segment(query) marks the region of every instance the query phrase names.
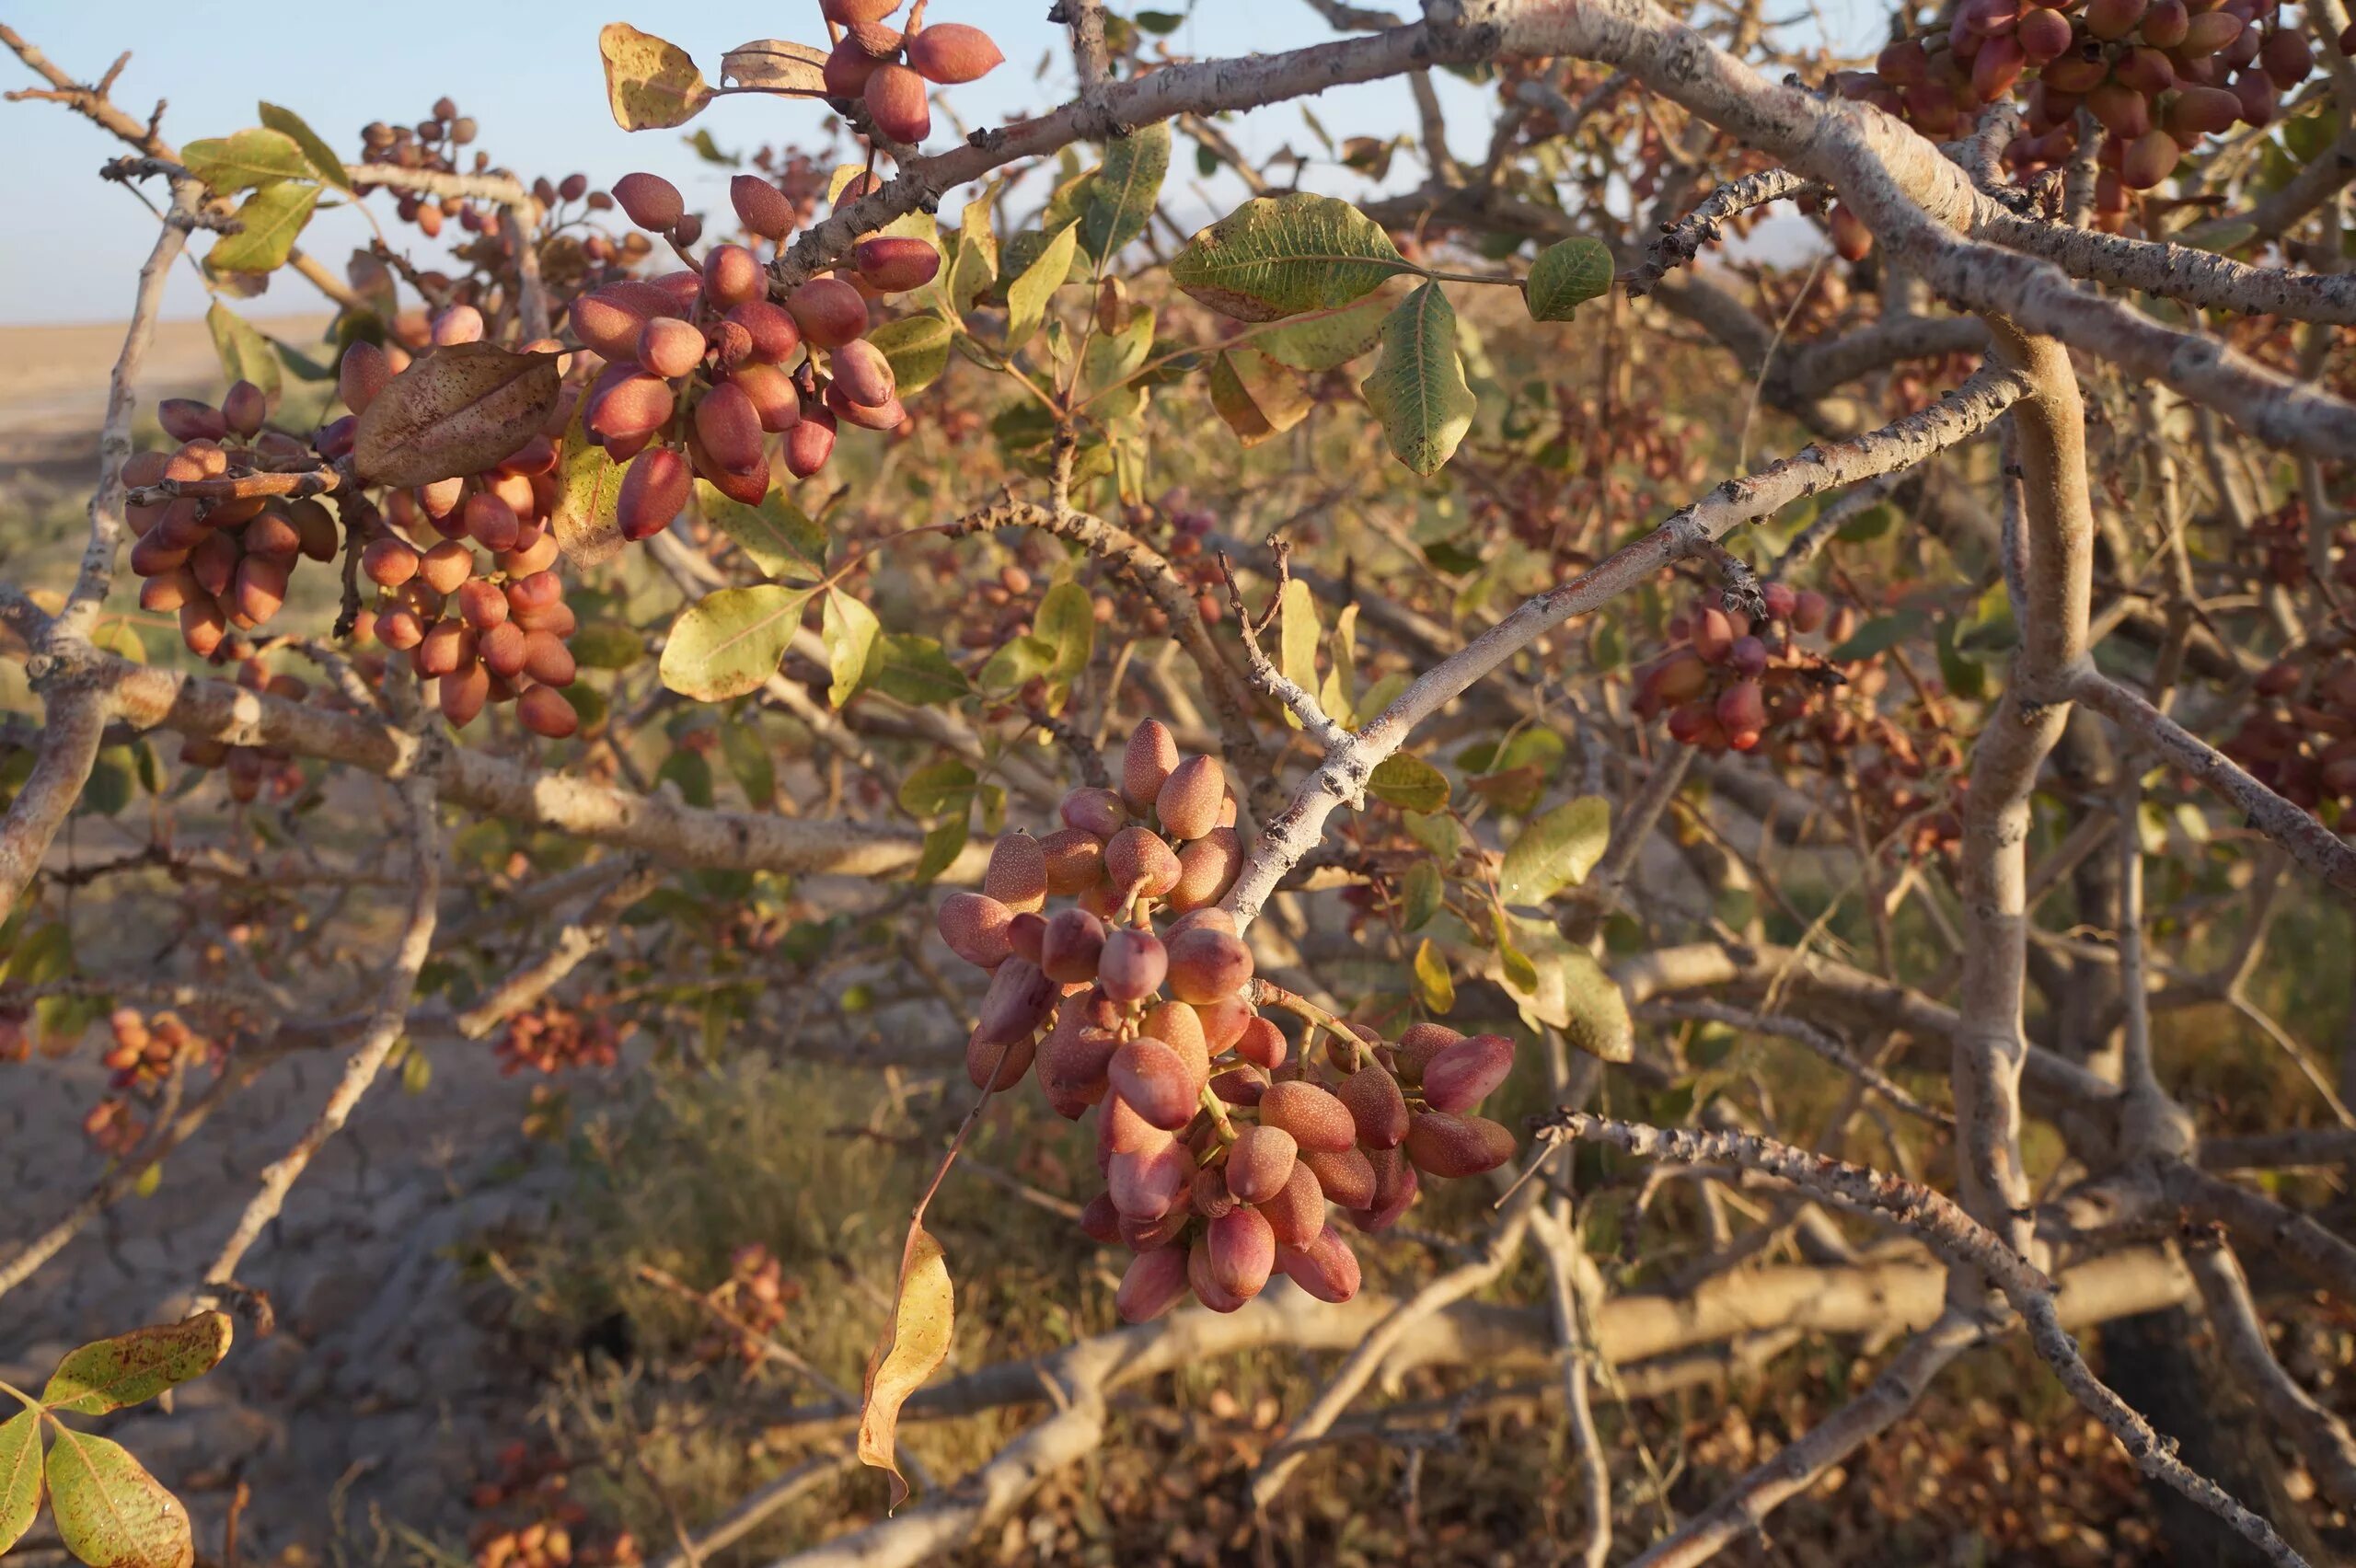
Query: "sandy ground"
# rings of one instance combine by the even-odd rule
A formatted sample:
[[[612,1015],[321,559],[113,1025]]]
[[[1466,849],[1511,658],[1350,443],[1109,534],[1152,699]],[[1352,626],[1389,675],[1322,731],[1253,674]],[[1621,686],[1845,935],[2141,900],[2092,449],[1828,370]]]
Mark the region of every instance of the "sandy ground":
[[[503,1232],[541,1227],[566,1187],[560,1164],[537,1159],[517,1133],[531,1080],[501,1078],[487,1046],[434,1051],[430,1085],[412,1094],[387,1074],[315,1164],[241,1272],[273,1301],[283,1326],[266,1341],[246,1328],[225,1366],[179,1392],[168,1412],[153,1403],[97,1424],[130,1447],[189,1505],[202,1558],[218,1559],[230,1497],[240,1481],[252,1492],[240,1528],[244,1562],[350,1565],[419,1559],[416,1539],[461,1547],[473,1515],[467,1495],[500,1446],[522,1431],[534,1393],[499,1343],[500,1290],[485,1290],[472,1265],[479,1247]],[[157,1193],[119,1204],[0,1303],[0,1379],[36,1389],[64,1349],[177,1314],[269,1161],[290,1147],[314,1117],[343,1063],[340,1048],[281,1064],[222,1109],[203,1133],[167,1161]],[[57,587],[80,548],[80,519],[120,327],[0,328],[0,578]],[[78,1124],[103,1090],[98,1030],[67,1058],[0,1065],[0,1260],[72,1210],[106,1170]],[[139,386],[143,409],[167,395],[220,396],[223,376],[202,322],[162,327]],[[77,947],[121,958],[159,947],[158,933],[109,928],[102,905],[82,902],[73,915]],[[8,1563],[72,1568],[45,1519]],[[302,346],[316,342],[324,317],[262,319],[264,329]],[[81,836],[82,858],[112,858],[123,835],[96,828]],[[0,682],[0,709],[23,700],[13,669]]]
[[[0,470],[13,466],[78,461],[87,455],[103,412],[110,366],[122,343],[121,325],[70,325],[49,327],[0,327]],[[218,395],[222,386],[220,364],[202,319],[161,323],[142,375],[147,403],[170,395]],[[305,348],[316,342],[329,317],[313,314],[251,319],[266,332]]]

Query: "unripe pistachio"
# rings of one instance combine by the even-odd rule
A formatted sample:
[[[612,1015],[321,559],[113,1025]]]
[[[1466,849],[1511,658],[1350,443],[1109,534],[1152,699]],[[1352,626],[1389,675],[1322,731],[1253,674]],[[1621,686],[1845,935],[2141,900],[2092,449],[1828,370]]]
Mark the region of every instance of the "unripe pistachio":
[[[704,258],[701,292],[716,309],[725,311],[764,297],[768,276],[751,250],[733,244],[714,247]]]
[[[233,384],[225,398],[222,411],[225,422],[230,432],[242,438],[249,440],[259,432],[268,415],[268,401],[261,389],[248,381],[241,379]]]
[[[868,77],[861,97],[879,133],[893,142],[907,145],[919,144],[930,131],[930,115],[925,79],[907,67],[894,63],[878,64]]]
[[[802,283],[790,294],[785,305],[805,340],[817,348],[831,350],[863,335],[870,322],[866,304],[849,285],[833,278],[818,278]]]
[[[437,693],[438,704],[446,721],[455,727],[463,728],[478,716],[490,697],[490,674],[478,663],[468,663],[460,668],[444,674],[439,678]]]
[[[338,388],[341,400],[355,414],[364,412],[392,377],[393,374],[382,349],[363,340],[352,343],[345,350],[339,367]]]
[[[878,64],[877,61],[857,46],[850,39],[845,38],[834,45],[824,64],[822,74],[825,89],[829,98],[856,100],[861,97]]]
[[[752,234],[772,241],[781,240],[791,233],[797,223],[793,205],[784,193],[768,179],[756,174],[740,174],[732,178],[730,188],[731,202],[744,227]]]
[[[483,338],[486,325],[480,311],[471,305],[458,304],[449,307],[434,317],[432,341],[439,348],[479,341]]]
[[[2181,156],[2181,150],[2165,131],[2154,129],[2142,133],[2128,147],[2122,156],[2119,173],[2123,184],[2130,190],[2149,190],[2160,184],[2172,174]]]
[[[683,196],[670,181],[652,173],[635,172],[625,175],[612,186],[612,195],[635,225],[652,232],[665,232],[679,221],[685,212]]]
[[[801,331],[786,308],[765,298],[745,301],[728,310],[726,321],[744,329],[752,340],[752,359],[772,364],[780,363],[801,346]]]
[[[1160,939],[1149,931],[1124,927],[1113,931],[1106,939],[1098,964],[1098,985],[1107,997],[1118,1005],[1127,1005],[1142,1001],[1159,990],[1168,972],[1168,952]]]
[[[895,400],[895,380],[890,363],[873,344],[860,338],[844,344],[831,352],[829,363],[834,385],[851,404],[878,409]]]
[[[983,892],[1017,912],[1035,912],[1043,908],[1046,889],[1045,857],[1037,839],[1019,831],[1003,835],[993,844],[982,886]]]
[[[687,375],[701,363],[708,344],[704,333],[689,323],[677,317],[659,317],[645,321],[635,346],[635,362],[649,374],[668,380]]]
[[[523,692],[517,700],[516,714],[519,722],[526,729],[545,738],[562,739],[572,735],[580,725],[578,713],[557,687],[536,686]]]
[[[907,41],[907,65],[930,82],[946,86],[973,82],[995,68],[1004,58],[995,42],[981,29],[959,23],[939,23],[922,29]]]
[[[553,686],[570,686],[576,677],[576,662],[560,636],[551,630],[535,628],[526,630],[524,673],[543,685]]]
[[[836,420],[823,405],[805,401],[801,404],[799,420],[783,433],[782,452],[789,469],[796,478],[805,478],[826,467],[836,440]]]
[[[853,251],[860,276],[883,294],[902,293],[923,286],[937,275],[941,261],[940,252],[932,244],[919,237],[884,236],[860,241]]]
[[[763,424],[758,411],[744,389],[732,381],[714,386],[695,405],[694,428],[702,447],[720,466],[733,474],[749,474],[764,467]]]
[[[420,563],[418,577],[437,594],[449,594],[473,576],[476,563],[473,550],[461,540],[446,540],[426,552]]]

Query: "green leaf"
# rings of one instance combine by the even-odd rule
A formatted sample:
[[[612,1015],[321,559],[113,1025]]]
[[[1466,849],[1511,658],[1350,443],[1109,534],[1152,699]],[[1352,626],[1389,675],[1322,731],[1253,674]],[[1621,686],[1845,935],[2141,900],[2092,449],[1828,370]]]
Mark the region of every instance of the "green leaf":
[[[583,730],[592,730],[604,721],[609,709],[608,699],[597,686],[589,683],[577,681],[572,685],[560,689],[562,696],[575,712]]]
[[[282,340],[265,335],[262,339],[283,367],[293,372],[298,379],[317,383],[333,382],[337,377],[337,370],[334,364],[311,357]]]
[[[708,127],[699,127],[695,132],[682,139],[703,161],[732,168],[740,167],[744,162],[741,155],[729,153],[721,148],[713,138]]]
[[[1952,694],[1960,698],[1976,701],[1986,694],[1987,672],[1982,664],[1961,651],[1957,642],[1958,623],[1951,619],[1941,622],[1937,631],[1936,650],[1942,678]]]
[[[143,1401],[211,1369],[225,1355],[233,1337],[233,1321],[220,1311],[205,1311],[175,1324],[153,1326],[87,1344],[68,1354],[60,1363],[42,1391],[42,1403],[52,1411],[96,1416]]]
[[[1419,998],[1426,1009],[1435,1014],[1445,1015],[1452,1011],[1457,997],[1446,957],[1431,939],[1425,938],[1419,943],[1413,961],[1413,971]]]
[[[42,1459],[40,1445],[40,1416],[29,1409],[0,1424],[0,1555],[5,1555],[30,1527],[38,1512],[42,1488]]]
[[[1565,239],[1547,248],[1536,259],[1524,286],[1526,303],[1533,320],[1558,321],[1571,319],[1576,306],[1607,294],[1613,279],[1613,265],[1610,250],[1600,239],[1585,236]]]
[[[1368,781],[1368,791],[1377,799],[1409,811],[1429,813],[1444,808],[1450,795],[1450,786],[1445,776],[1425,760],[1403,752],[1388,756],[1376,766]]]
[[[1417,930],[1428,923],[1438,912],[1443,903],[1444,879],[1438,866],[1428,859],[1418,859],[1408,870],[1402,887],[1402,924],[1406,930]]]
[[[1359,697],[1356,704],[1351,728],[1362,729],[1379,716],[1413,684],[1404,673],[1394,672],[1385,675]]]
[[[953,309],[961,317],[972,309],[975,300],[995,284],[999,272],[998,248],[993,226],[992,207],[997,187],[991,186],[964,206],[955,259],[949,268],[948,294]]]
[[[143,664],[148,662],[146,648],[136,626],[126,618],[101,622],[92,631],[90,640],[95,646],[115,653],[131,662]]]
[[[839,709],[872,681],[872,667],[881,628],[877,617],[864,603],[836,589],[828,589],[824,606],[821,635],[828,655],[832,682],[828,694],[831,706]]]
[[[714,778],[710,762],[701,752],[682,746],[674,750],[656,771],[656,782],[669,781],[676,786],[683,800],[689,805],[708,810],[715,804]]]
[[[1253,336],[1252,346],[1276,362],[1304,372],[1322,372],[1367,353],[1380,340],[1383,319],[1394,303],[1391,291],[1380,290],[1342,309],[1308,317]]]
[[[757,689],[777,671],[814,591],[769,585],[719,590],[687,608],[673,624],[658,667],[665,687],[700,701],[718,701]]]
[[[226,194],[283,181],[307,179],[314,172],[302,146],[294,136],[279,128],[242,130],[225,138],[206,138],[189,143],[181,150],[181,161],[191,173],[216,193]]]
[[[1038,330],[1052,295],[1065,282],[1077,248],[1077,225],[1068,225],[1049,238],[1039,254],[1007,287],[1009,319],[1004,349],[1010,355],[1022,347]]]
[[[283,266],[319,198],[321,189],[316,184],[283,182],[261,187],[243,201],[234,216],[243,228],[216,241],[205,259],[207,267],[218,271],[265,273]]]
[[[1031,680],[1044,676],[1054,667],[1057,651],[1055,645],[1034,634],[1016,637],[996,651],[978,671],[977,681],[985,691],[1010,693]]]
[[[1554,971],[1561,982],[1565,1037],[1573,1046],[1605,1062],[1623,1063],[1634,1058],[1634,1030],[1625,998],[1618,985],[1588,951],[1565,945]]]
[[[1464,829],[1455,817],[1443,813],[1409,813],[1403,818],[1409,836],[1446,864],[1453,862],[1463,847]]]
[[[587,398],[582,398],[560,444],[555,498],[550,511],[550,525],[566,560],[578,569],[595,568],[619,554],[624,543],[617,518],[619,491],[627,472],[626,466],[614,464],[604,449],[588,439],[584,424]]]
[[[1144,365],[1153,347],[1153,318],[1151,310],[1138,307],[1120,331],[1098,331],[1090,337],[1082,360],[1085,385],[1093,397],[1093,410],[1106,423],[1137,412],[1142,406],[1142,390],[1122,386]]]
[[[1080,243],[1101,266],[1109,265],[1114,255],[1142,234],[1150,218],[1169,165],[1172,135],[1167,120],[1157,120],[1107,144],[1103,168],[1091,189],[1081,220]]]
[[[1479,404],[1466,384],[1456,343],[1456,316],[1438,283],[1427,282],[1415,290],[1383,322],[1381,359],[1360,388],[1369,404],[1382,421],[1391,449],[1400,461],[1418,475],[1429,477],[1446,464],[1469,429]]]
[[[17,985],[29,986],[64,979],[72,974],[75,963],[71,928],[61,920],[40,925],[19,936],[5,960],[5,977]]]
[[[76,812],[111,817],[127,808],[134,797],[135,784],[132,755],[128,747],[108,747],[97,755],[83,792],[75,805]]]
[[[1502,910],[1493,911],[1493,927],[1502,977],[1508,989],[1528,996],[1536,996],[1540,986],[1539,973],[1532,961],[1517,942],[1511,921]]]
[[[2327,94],[2320,102],[2312,98],[2303,110],[2285,120],[2281,132],[2283,143],[2290,155],[2302,164],[2311,163],[2322,156],[2338,137],[2339,115],[2330,111],[2333,99]]]
[[[53,1519],[65,1548],[91,1568],[191,1568],[195,1555],[187,1510],[118,1443],[58,1426],[45,1462]]]
[[[1273,320],[1307,311],[1339,307],[1370,293],[1396,271],[1411,270],[1381,228],[1346,202],[1304,192],[1256,198],[1194,236],[1169,266],[1170,279],[1195,299],[1229,316],[1249,321]]]
[[[1315,599],[1306,584],[1299,579],[1288,579],[1279,595],[1280,623],[1277,667],[1280,674],[1308,693],[1317,688],[1316,654],[1322,637]],[[1288,707],[1284,715],[1290,728],[1300,729],[1300,721]]]
[[[604,619],[584,623],[564,640],[581,668],[618,671],[633,667],[646,653],[645,638],[634,628],[618,620]]]
[[[946,818],[924,836],[919,859],[912,873],[913,880],[919,884],[929,883],[948,870],[964,851],[970,836],[970,824],[966,815],[959,814]]]
[[[1297,425],[1311,406],[1310,396],[1295,373],[1277,365],[1249,347],[1239,347],[1217,354],[1208,370],[1208,386],[1214,408],[1247,449]]]
[[[921,818],[936,816],[953,811],[962,814],[970,807],[977,778],[972,767],[957,758],[943,758],[918,768],[907,776],[896,793],[899,805],[911,815]]]
[[[824,528],[796,506],[781,489],[772,489],[756,506],[747,506],[730,498],[700,478],[696,482],[696,496],[705,517],[722,530],[765,575],[774,578],[824,578],[827,540]]]
[[[625,131],[676,127],[693,118],[710,99],[712,91],[691,56],[675,45],[621,22],[607,24],[598,35],[610,110],[618,125]]]
[[[265,127],[291,138],[299,147],[311,170],[327,182],[349,191],[354,188],[338,155],[297,113],[265,100],[259,105],[260,117]]]
[[[910,316],[875,329],[867,335],[873,346],[882,352],[893,369],[898,395],[906,398],[931,385],[945,370],[954,332],[949,324],[934,315]]]
[[[1093,603],[1087,591],[1072,581],[1056,583],[1045,594],[1034,620],[1034,633],[1056,651],[1048,674],[1057,683],[1069,683],[1085,671],[1094,650],[1095,621]]]
[[[1864,624],[1847,640],[1829,651],[1827,657],[1836,661],[1849,661],[1865,658],[1884,651],[1912,636],[1920,628],[1922,617],[1917,612],[1906,611],[1895,615],[1878,617]]]
[[[217,300],[209,306],[204,320],[228,381],[247,380],[261,390],[271,406],[276,406],[283,386],[281,363],[269,340],[257,329]]]
[[[1526,729],[1512,736],[1501,749],[1494,743],[1477,743],[1461,750],[1455,758],[1458,766],[1472,773],[1503,772],[1529,765],[1551,776],[1558,767],[1566,752],[1566,744],[1557,733],[1544,729]]]
[[[750,803],[756,810],[764,810],[773,803],[776,794],[776,769],[772,754],[756,723],[741,721],[721,726],[722,750],[730,770]]]
[[[959,701],[971,693],[971,687],[962,671],[950,659],[936,639],[913,633],[885,633],[879,640],[870,674],[875,688],[897,700],[916,706],[943,705]]]
[[[1564,887],[1581,883],[1604,853],[1610,838],[1610,804],[1601,796],[1585,796],[1559,806],[1530,821],[1504,856],[1499,881],[1499,897],[1506,905],[1540,905]]]
[[[1844,523],[1837,531],[1835,536],[1842,542],[1869,542],[1888,533],[1897,521],[1896,510],[1886,502],[1868,507]]]

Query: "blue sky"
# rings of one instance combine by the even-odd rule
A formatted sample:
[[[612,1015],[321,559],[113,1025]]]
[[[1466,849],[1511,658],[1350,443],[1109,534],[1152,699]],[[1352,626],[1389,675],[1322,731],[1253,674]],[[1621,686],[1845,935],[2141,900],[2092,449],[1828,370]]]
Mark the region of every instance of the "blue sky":
[[[771,35],[824,40],[815,5],[706,0],[686,6],[609,0],[592,6],[560,0],[406,0],[296,12],[203,0],[22,0],[8,6],[11,24],[78,79],[94,79],[125,46],[135,52],[113,94],[142,117],[160,96],[169,100],[163,130],[176,144],[255,125],[260,98],[294,109],[340,151],[356,156],[359,126],[373,119],[416,121],[445,92],[481,124],[480,147],[524,176],[584,171],[600,187],[631,168],[651,168],[680,183],[693,209],[725,211],[728,170],[699,160],[676,132],[622,133],[605,107],[595,39],[603,22],[626,19],[687,47],[715,80],[724,50]],[[153,242],[154,220],[132,195],[96,178],[98,166],[121,149],[111,138],[56,104],[0,104],[0,209],[16,218],[0,239],[0,324],[110,321],[127,313],[138,265]],[[970,124],[994,123],[1062,100],[1069,83],[1061,29],[1044,21],[1048,0],[938,0],[929,17],[981,25],[997,38],[1009,60],[986,80],[952,90],[952,101]],[[1299,0],[1198,0],[1171,45],[1199,54],[1284,50],[1333,36],[1325,22]],[[695,121],[724,150],[744,152],[764,141],[817,143],[821,106],[748,97],[720,100]],[[1388,82],[1335,89],[1306,102],[1334,134],[1392,134],[1415,124],[1404,87]],[[1318,153],[1296,103],[1229,121],[1228,133],[1247,153],[1265,157],[1287,144]],[[1487,99],[1479,88],[1439,74],[1458,156],[1479,156]],[[304,247],[337,265],[369,232],[356,213],[331,211],[314,219]],[[1231,182],[1195,193],[1191,163],[1173,169],[1171,202],[1181,222],[1205,219],[1242,194]],[[318,296],[297,278],[282,273],[267,295],[242,306],[255,316],[319,308]],[[169,315],[201,316],[205,296],[183,266],[167,295]],[[1320,171],[1307,183],[1342,194],[1364,194],[1366,182],[1345,171]],[[29,86],[33,78],[13,57],[0,57],[0,86]],[[953,133],[936,115],[935,146]],[[1420,172],[1401,158],[1392,179]],[[1157,0],[1164,10],[1185,10],[1185,0]]]

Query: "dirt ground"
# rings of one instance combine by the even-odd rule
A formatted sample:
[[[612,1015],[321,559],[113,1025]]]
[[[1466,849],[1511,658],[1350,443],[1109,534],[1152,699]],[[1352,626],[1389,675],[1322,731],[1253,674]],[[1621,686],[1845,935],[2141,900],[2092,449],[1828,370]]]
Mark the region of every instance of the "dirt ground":
[[[423,1542],[459,1547],[471,1518],[467,1493],[525,1422],[533,1392],[500,1352],[492,1307],[505,1288],[479,1279],[479,1238],[542,1223],[565,1189],[560,1167],[537,1159],[518,1131],[528,1084],[500,1077],[488,1048],[434,1053],[430,1083],[415,1093],[387,1077],[309,1170],[242,1273],[274,1302],[282,1327],[266,1341],[247,1331],[223,1368],[179,1391],[169,1412],[151,1404],[105,1424],[191,1505],[201,1557],[218,1561],[230,1499],[240,1481],[249,1489],[237,1553],[244,1562],[363,1562],[427,1559]],[[279,1064],[167,1162],[155,1195],[127,1200],[83,1232],[29,1282],[0,1299],[0,1379],[37,1389],[58,1355],[76,1343],[175,1316],[269,1160],[285,1150],[316,1113],[342,1063],[335,1051]],[[0,513],[7,515],[9,577],[42,571],[70,541],[27,534],[75,525],[120,330],[109,327],[0,329]],[[104,1079],[94,1042],[66,1059],[0,1066],[0,1259],[68,1213],[106,1169],[78,1124]],[[218,397],[221,373],[202,321],[163,327],[141,387],[143,405],[177,393]],[[9,1562],[66,1562],[45,1521]],[[101,906],[84,904],[75,938],[153,949],[138,931],[84,932]],[[121,854],[120,836],[94,830],[78,837],[86,857]],[[266,323],[296,342],[317,339],[318,318]]]

